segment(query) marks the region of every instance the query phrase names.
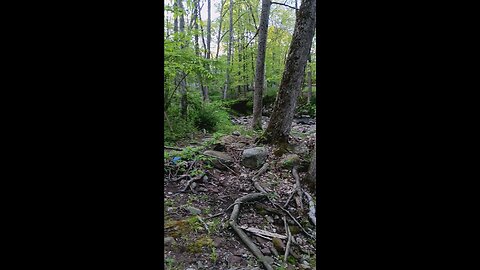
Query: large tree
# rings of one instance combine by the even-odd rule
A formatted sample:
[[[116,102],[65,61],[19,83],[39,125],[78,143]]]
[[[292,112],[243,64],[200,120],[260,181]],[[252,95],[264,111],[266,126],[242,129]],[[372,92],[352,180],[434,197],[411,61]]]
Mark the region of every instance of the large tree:
[[[271,2],[270,0],[262,0],[262,7],[259,30],[259,35],[257,55],[255,76],[254,91],[253,114],[252,127],[257,130],[262,129],[261,123],[262,109],[262,101],[265,83],[265,56],[267,39],[268,29],[268,25]]]
[[[267,128],[260,140],[267,143],[288,143],[288,139],[290,132],[297,100],[298,96],[301,91],[301,86],[305,68],[307,63],[308,55],[312,45],[312,40],[315,32],[316,12],[316,0],[304,0],[301,5],[296,18],[295,28],[286,63],[273,111]]]

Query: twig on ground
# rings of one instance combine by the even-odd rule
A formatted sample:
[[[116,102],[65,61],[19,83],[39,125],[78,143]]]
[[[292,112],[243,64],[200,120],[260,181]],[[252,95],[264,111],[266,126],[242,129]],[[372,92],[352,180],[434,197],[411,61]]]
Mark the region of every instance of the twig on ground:
[[[175,147],[165,146],[164,145],[164,149],[174,150],[179,151],[183,151],[183,149]]]

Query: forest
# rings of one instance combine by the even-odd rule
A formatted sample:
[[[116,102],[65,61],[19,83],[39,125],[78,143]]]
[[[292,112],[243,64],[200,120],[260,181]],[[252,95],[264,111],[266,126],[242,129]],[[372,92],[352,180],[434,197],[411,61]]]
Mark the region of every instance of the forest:
[[[165,269],[316,269],[316,106],[317,102],[316,45],[316,0],[282,0],[278,2],[267,0],[164,0],[164,105],[164,247]]]

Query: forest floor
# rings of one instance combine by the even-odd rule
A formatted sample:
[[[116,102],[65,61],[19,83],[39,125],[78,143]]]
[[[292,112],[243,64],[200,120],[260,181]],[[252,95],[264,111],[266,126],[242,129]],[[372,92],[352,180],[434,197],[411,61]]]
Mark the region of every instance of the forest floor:
[[[300,179],[305,177],[305,166],[293,169],[286,167],[282,160],[289,154],[296,153],[306,163],[315,142],[316,130],[315,119],[296,119],[292,127],[291,140],[294,147],[288,153],[279,153],[270,146],[264,146],[269,153],[264,168],[268,169],[257,176],[259,169],[250,169],[240,164],[243,149],[255,147],[255,136],[237,134],[224,136],[218,140],[222,143],[210,145],[209,148],[221,146],[221,151],[232,157],[234,161],[222,170],[204,165],[203,161],[192,159],[181,164],[185,167],[184,172],[179,173],[179,164],[165,159],[166,175],[164,181],[164,245],[165,269],[221,269],[230,270],[265,269],[264,265],[230,226],[231,211],[239,205],[240,211],[236,223],[263,255],[267,264],[271,265],[272,269],[316,269],[316,236],[315,227],[309,218],[308,188],[302,186],[303,193],[295,189],[297,180],[294,176],[297,172]],[[268,195],[258,200],[234,205],[235,200],[247,195],[260,192],[253,182],[260,185]],[[248,125],[252,117],[239,117],[231,120],[238,125]],[[211,136],[204,138],[195,138],[195,145]],[[286,248],[288,252],[287,262],[283,261]],[[310,194],[314,199],[309,201],[316,201],[316,194]],[[192,170],[197,172],[187,176]],[[265,126],[267,119],[262,119]],[[172,157],[177,152],[171,151]]]

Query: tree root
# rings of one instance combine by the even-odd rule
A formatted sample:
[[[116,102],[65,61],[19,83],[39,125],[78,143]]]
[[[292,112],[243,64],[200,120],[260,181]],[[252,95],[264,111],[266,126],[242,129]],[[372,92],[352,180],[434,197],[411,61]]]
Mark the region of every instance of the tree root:
[[[285,217],[283,217],[284,222],[285,226],[285,228],[287,235],[287,244],[285,250],[284,261],[286,264],[287,260],[289,251],[291,243],[291,237],[292,239],[291,233],[289,228]]]
[[[292,170],[292,174],[294,177],[296,181],[296,190],[298,197],[296,197],[297,206],[303,211],[302,195],[303,195],[302,189],[300,183],[300,179],[297,170],[296,166],[294,166]]]
[[[243,242],[252,252],[263,264],[267,270],[273,270],[272,266],[267,262],[264,256],[257,246],[254,244],[241,228],[239,228],[236,222],[238,218],[241,203],[257,200],[266,197],[266,193],[252,193],[254,194],[249,194],[237,199],[235,202],[235,205],[230,217],[229,224],[237,234]]]
[[[313,201],[313,199],[305,190],[304,193],[308,200],[309,204],[309,211],[308,215],[312,223],[316,226],[316,218],[315,209],[315,205]]]

